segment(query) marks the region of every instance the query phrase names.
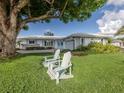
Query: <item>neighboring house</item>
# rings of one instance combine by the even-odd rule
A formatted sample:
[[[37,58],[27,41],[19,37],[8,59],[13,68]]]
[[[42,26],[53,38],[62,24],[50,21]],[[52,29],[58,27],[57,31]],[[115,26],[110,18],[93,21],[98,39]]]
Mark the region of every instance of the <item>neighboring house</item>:
[[[118,35],[114,37],[112,43],[112,45],[114,45],[119,47],[124,48],[124,35]]]
[[[17,38],[17,42],[21,42],[17,45],[17,48],[24,49],[26,49],[28,47],[51,47],[57,49],[57,48],[62,49],[68,49],[73,50],[77,48],[77,47],[81,45],[86,46],[92,42],[99,42],[105,44],[109,43],[108,42],[108,37],[104,36],[101,36],[89,34],[80,33],[76,33],[65,37],[63,36],[35,36],[19,37]]]
[[[118,47],[124,48],[124,42],[121,40],[113,40],[111,44]]]

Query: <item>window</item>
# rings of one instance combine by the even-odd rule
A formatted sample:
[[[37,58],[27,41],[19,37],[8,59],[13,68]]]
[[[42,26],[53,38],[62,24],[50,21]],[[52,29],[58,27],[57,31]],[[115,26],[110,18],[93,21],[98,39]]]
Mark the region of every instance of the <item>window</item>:
[[[60,42],[58,42],[58,46],[60,46]]]
[[[35,41],[33,40],[29,40],[29,44],[35,44]]]
[[[63,42],[61,42],[61,46],[63,46]]]
[[[44,45],[47,46],[53,46],[53,41],[46,40],[45,42],[44,40]]]
[[[47,42],[45,40],[44,45],[47,46]]]
[[[101,39],[101,41],[102,43],[104,39]]]
[[[84,44],[84,39],[82,39],[82,44]]]
[[[58,46],[63,46],[63,41],[58,41]]]

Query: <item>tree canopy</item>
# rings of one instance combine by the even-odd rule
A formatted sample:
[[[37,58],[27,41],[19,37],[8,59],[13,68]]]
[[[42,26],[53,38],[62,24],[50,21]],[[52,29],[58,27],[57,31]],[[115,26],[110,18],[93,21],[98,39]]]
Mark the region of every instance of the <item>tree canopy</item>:
[[[10,0],[13,2],[9,2],[13,4],[8,4],[8,6],[11,5],[16,6],[16,7],[20,12],[18,14],[18,23],[20,27],[20,20],[22,23],[22,28],[26,23],[31,22],[50,22],[50,19],[58,18],[59,19],[65,23],[69,22],[74,20],[81,21],[85,20],[91,16],[91,13],[100,7],[104,4],[106,0]],[[8,8],[8,15],[10,11],[9,10]]]
[[[71,22],[71,21],[75,20],[79,21],[83,21],[90,17],[94,11],[103,6],[106,1],[107,0],[0,0],[0,42],[2,47],[2,51],[1,55],[4,56],[8,56],[15,55],[16,49],[15,47],[16,43],[16,38],[18,34],[21,29],[28,29],[27,23],[32,22],[42,22],[42,23],[46,22],[50,22],[51,19],[56,19],[56,18],[65,23]]]

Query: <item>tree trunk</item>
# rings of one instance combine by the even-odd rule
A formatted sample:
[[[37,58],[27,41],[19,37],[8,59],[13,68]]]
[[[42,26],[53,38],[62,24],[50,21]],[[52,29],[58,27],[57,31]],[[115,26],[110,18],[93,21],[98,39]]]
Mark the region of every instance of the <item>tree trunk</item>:
[[[5,32],[7,33],[2,33],[3,37],[2,35],[2,40],[1,44],[2,48],[1,55],[3,57],[8,57],[15,56],[16,50],[16,36],[17,36],[15,31],[9,31],[11,30],[7,31]]]
[[[21,20],[19,19],[20,17],[19,18],[19,13],[24,6],[26,6],[27,3],[28,5],[28,0],[19,0],[17,4],[17,6],[14,2],[16,1],[12,0],[10,1],[12,2],[7,3],[9,2],[6,0],[1,0],[3,1],[0,0],[0,43],[1,49],[0,56],[5,57],[7,57],[14,56],[16,52],[16,40],[17,34],[18,34],[20,29],[22,28],[25,23],[24,22],[22,26],[21,24]],[[3,2],[6,1],[7,1],[7,2]]]

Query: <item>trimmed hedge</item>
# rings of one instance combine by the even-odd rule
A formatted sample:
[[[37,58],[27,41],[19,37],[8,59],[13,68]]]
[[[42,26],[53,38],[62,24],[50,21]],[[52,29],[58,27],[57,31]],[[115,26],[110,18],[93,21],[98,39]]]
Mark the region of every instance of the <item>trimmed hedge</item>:
[[[69,51],[73,51],[69,49],[62,49],[62,51],[60,52],[65,53]]]
[[[55,49],[52,47],[26,47],[26,50],[40,50],[51,49]]]

